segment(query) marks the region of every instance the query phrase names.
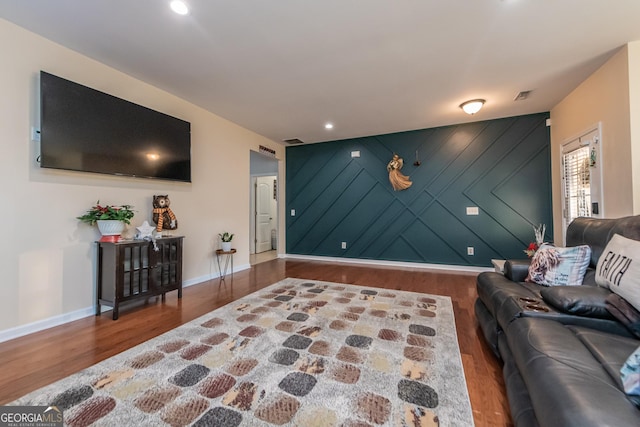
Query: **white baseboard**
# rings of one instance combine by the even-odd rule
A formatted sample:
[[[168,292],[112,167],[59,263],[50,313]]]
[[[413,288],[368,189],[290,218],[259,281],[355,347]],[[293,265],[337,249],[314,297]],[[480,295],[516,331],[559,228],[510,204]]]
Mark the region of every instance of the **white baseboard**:
[[[95,315],[95,307],[91,306],[70,312],[54,316],[27,324],[0,331],[0,343],[57,326],[77,320]],[[198,284],[210,280],[220,278],[219,272],[214,274],[197,277],[183,281],[183,288]],[[250,263],[238,266],[234,266],[234,273],[251,268]],[[103,307],[101,311],[104,312],[112,309]]]
[[[186,280],[183,281],[183,288],[187,287],[204,282],[210,280],[216,279],[220,277],[220,275],[218,272],[214,272],[214,273]],[[234,266],[233,271],[234,273],[252,268],[250,264],[245,264],[238,266]]]
[[[449,271],[457,273],[472,273],[474,274],[487,271],[494,271],[494,268],[490,267],[461,266],[457,265],[433,264],[425,263],[378,260],[334,257],[314,256],[291,254],[278,255],[279,258],[329,262],[371,266],[382,267],[405,268],[410,268],[428,270]]]
[[[27,324],[1,331],[0,332],[0,342],[6,341],[43,330],[94,315],[95,315],[95,307],[87,307],[82,309],[71,312],[58,315]]]
[[[374,266],[378,267],[409,268],[428,270],[449,271],[459,273],[476,273],[495,270],[492,268],[436,264],[373,260],[364,259],[329,257],[288,254],[278,254],[278,258],[328,262]],[[95,308],[92,306],[54,316],[31,323],[0,331],[0,342],[4,342],[16,338],[64,324],[87,317],[95,315]],[[183,288],[191,286],[211,280],[219,278],[220,274],[216,272],[211,274],[189,279],[183,281]],[[252,268],[250,264],[245,264],[238,266],[234,266],[233,273]],[[101,311],[108,311],[111,309],[104,309]]]

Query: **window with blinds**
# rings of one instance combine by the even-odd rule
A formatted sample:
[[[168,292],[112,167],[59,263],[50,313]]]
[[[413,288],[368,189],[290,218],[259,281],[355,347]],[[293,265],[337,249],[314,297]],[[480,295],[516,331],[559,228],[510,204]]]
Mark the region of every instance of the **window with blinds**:
[[[568,224],[577,217],[590,217],[591,215],[590,149],[588,145],[586,145],[563,154],[562,160],[564,184],[564,215],[566,224]]]

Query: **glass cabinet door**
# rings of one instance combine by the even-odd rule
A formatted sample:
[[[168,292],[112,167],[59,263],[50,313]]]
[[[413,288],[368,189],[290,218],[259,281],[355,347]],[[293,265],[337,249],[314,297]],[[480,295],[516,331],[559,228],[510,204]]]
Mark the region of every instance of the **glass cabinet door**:
[[[150,288],[150,279],[149,248],[149,244],[134,244],[121,247],[121,253],[123,269],[123,277],[122,296],[125,297],[133,296],[149,292]]]

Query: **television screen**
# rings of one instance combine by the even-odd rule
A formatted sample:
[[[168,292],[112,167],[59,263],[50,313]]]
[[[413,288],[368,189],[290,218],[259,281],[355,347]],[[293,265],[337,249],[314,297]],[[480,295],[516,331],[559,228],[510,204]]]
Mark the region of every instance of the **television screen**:
[[[40,75],[41,127],[41,167],[50,168],[191,182],[190,152],[190,123],[42,71]]]

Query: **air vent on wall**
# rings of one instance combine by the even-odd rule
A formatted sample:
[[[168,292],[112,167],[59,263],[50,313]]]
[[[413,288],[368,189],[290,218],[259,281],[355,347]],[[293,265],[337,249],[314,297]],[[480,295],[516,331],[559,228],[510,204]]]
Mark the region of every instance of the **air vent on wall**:
[[[282,141],[284,142],[291,145],[301,144],[305,143],[304,142],[297,138],[294,138],[290,139],[286,139]]]
[[[522,91],[518,93],[514,99],[514,101],[518,101],[527,99],[531,93],[532,91],[530,90],[526,90],[528,91]]]

